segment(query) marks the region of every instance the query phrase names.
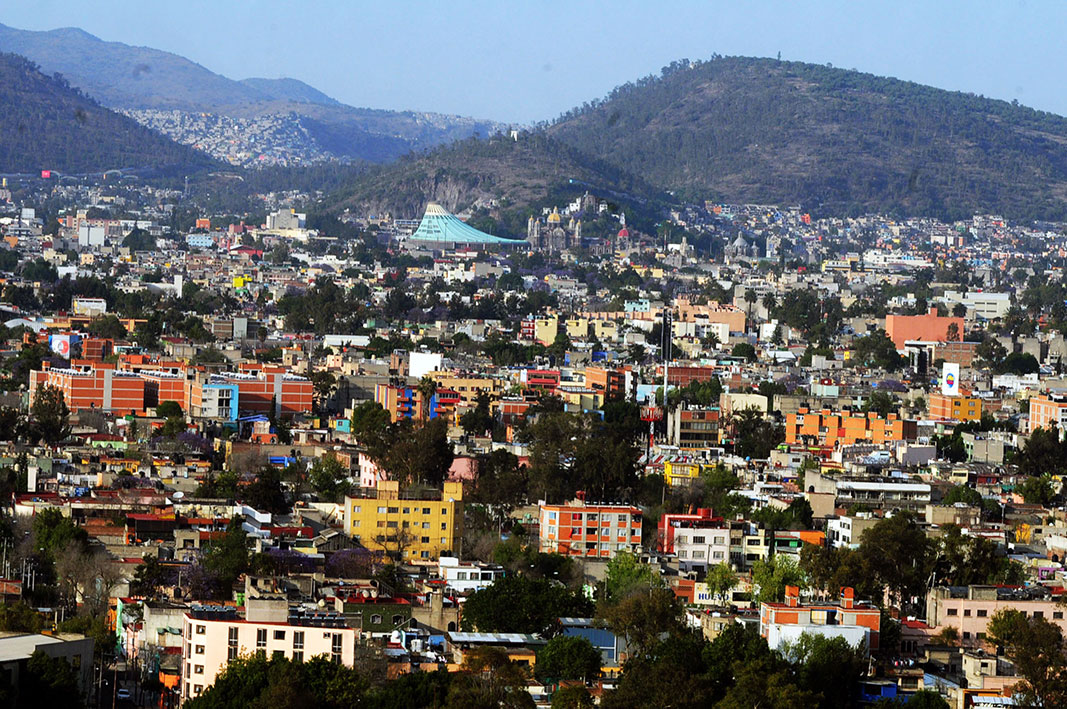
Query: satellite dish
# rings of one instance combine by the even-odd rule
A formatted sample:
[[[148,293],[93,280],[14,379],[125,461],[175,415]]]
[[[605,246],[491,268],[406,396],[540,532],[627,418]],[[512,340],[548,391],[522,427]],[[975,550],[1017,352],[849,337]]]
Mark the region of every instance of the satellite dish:
[[[178,492],[173,493],[172,498],[176,500],[179,500],[184,498],[185,494],[184,492],[178,491]]]

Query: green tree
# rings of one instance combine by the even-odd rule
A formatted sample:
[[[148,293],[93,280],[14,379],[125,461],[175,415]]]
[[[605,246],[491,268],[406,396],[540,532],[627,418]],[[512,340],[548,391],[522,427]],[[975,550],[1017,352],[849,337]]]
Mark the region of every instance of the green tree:
[[[507,576],[472,594],[465,602],[462,623],[464,628],[487,632],[543,633],[560,617],[589,617],[592,612],[592,603],[579,592],[572,591],[546,579],[532,579],[518,574]]]
[[[43,650],[37,649],[30,657],[27,663],[25,677],[20,676],[19,705],[27,707],[48,707],[52,709],[81,709],[82,703],[77,674],[64,657],[54,658],[48,655]]]
[[[857,338],[853,343],[853,355],[851,360],[856,366],[876,367],[890,371],[896,371],[902,368],[907,360],[899,354],[895,345],[884,331],[879,330],[863,337]]]
[[[1016,672],[1024,680],[1014,686],[1014,695],[1023,705],[1044,707],[1067,706],[1067,660],[1065,656],[1062,632],[1058,626],[1043,618],[1027,617],[1024,612],[1011,608],[998,610],[990,619],[987,630],[987,639],[995,645],[1002,647],[1008,658],[1015,664]]]
[[[662,587],[650,587],[642,592],[635,591],[618,601],[602,608],[599,612],[613,631],[625,637],[636,653],[645,654],[653,652],[663,636],[677,638],[685,634],[685,628],[681,620],[682,608],[679,600],[671,589]]]
[[[706,581],[709,591],[716,596],[720,603],[724,603],[728,595],[737,583],[737,575],[729,565],[725,563],[720,563],[711,567],[707,574]]]
[[[69,420],[70,412],[63,393],[59,388],[43,384],[39,384],[36,390],[33,404],[30,409],[31,423],[36,436],[52,447],[69,436],[70,432]]]
[[[311,467],[308,474],[308,480],[314,490],[326,501],[339,502],[350,487],[348,480],[348,472],[336,456],[327,454],[318,459]]]
[[[599,676],[602,660],[601,653],[586,638],[558,635],[550,640],[537,654],[536,670],[539,677],[557,680],[591,680]]]
[[[831,638],[811,633],[803,633],[797,641],[784,647],[782,653],[797,665],[797,685],[809,692],[822,695],[818,706],[827,709],[846,709],[857,705],[860,679],[867,673],[867,654],[862,642],[856,647],[850,646],[844,638],[838,637]]]
[[[899,408],[899,402],[893,395],[883,391],[874,391],[865,403],[863,409],[866,412],[876,412],[881,418],[886,418],[889,414],[897,412]]]
[[[925,533],[915,520],[915,516],[907,512],[900,512],[881,520],[864,531],[861,537],[860,551],[864,558],[865,566],[871,573],[874,579],[888,587],[895,602],[901,607],[910,597],[920,595],[924,590],[930,567],[930,543]]]
[[[605,600],[609,603],[618,602],[635,592],[645,592],[649,589],[663,588],[664,583],[655,568],[647,564],[643,564],[635,554],[623,551],[619,551],[607,564],[604,585]]]
[[[126,337],[128,333],[125,327],[115,314],[106,314],[92,319],[87,329],[92,336],[118,340]]]
[[[157,416],[167,419],[174,417],[184,417],[184,413],[179,402],[168,400],[160,403],[156,409]]]
[[[744,358],[749,362],[754,362],[758,359],[756,349],[752,344],[745,342],[736,343],[731,350],[731,356]]]
[[[491,400],[487,392],[482,391],[478,394],[475,407],[461,415],[459,421],[460,425],[469,436],[482,435],[492,432],[496,422],[491,410]]]
[[[1026,503],[1033,504],[1048,505],[1054,497],[1054,492],[1053,483],[1050,475],[1038,475],[1029,477],[1017,486],[1016,490],[1023,498]]]
[[[757,560],[753,566],[752,574],[754,583],[758,589],[756,600],[760,602],[782,602],[785,597],[785,587],[789,585],[796,586],[802,589],[806,587],[806,580],[803,572],[796,562],[789,557],[778,555],[769,560]]]
[[[240,519],[235,517],[229,524],[227,530],[220,538],[213,540],[209,543],[203,557],[203,565],[218,581],[223,590],[229,590],[240,576],[249,570],[249,556],[247,542],[247,536],[242,526]]]
[[[357,440],[368,445],[383,433],[391,423],[389,415],[381,405],[373,401],[364,401],[354,408],[351,421],[352,434]]]

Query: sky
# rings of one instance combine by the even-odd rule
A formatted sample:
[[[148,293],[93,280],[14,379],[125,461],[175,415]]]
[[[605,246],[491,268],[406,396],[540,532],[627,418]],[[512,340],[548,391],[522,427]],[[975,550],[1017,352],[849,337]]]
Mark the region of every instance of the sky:
[[[300,79],[345,103],[361,107],[442,112],[520,123],[549,120],[626,82],[651,74],[678,58],[705,59],[713,54],[775,57],[833,65],[1008,100],[1067,116],[1067,91],[1063,90],[1062,69],[1067,66],[1067,43],[1060,40],[1067,23],[1067,4],[1058,0],[974,0],[777,2],[750,0],[724,2],[536,0],[404,2],[400,0],[184,0],[180,2],[108,0],[0,1],[0,23],[32,31],[77,26],[103,39],[171,51],[231,78],[287,76]]]

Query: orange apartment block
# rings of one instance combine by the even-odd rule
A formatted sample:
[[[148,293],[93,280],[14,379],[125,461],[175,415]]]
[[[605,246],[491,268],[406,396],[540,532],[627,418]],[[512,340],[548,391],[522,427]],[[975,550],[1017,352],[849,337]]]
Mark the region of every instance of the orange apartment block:
[[[170,370],[163,369],[151,370],[141,370],[138,375],[145,381],[145,406],[151,408],[157,407],[165,401],[173,401],[181,405],[184,411],[188,413],[189,409],[186,392],[186,378],[184,372],[178,369]]]
[[[1062,430],[1067,426],[1067,397],[1047,394],[1030,397],[1029,427],[1028,432],[1032,432],[1038,428],[1048,428],[1055,426]]]
[[[879,646],[880,626],[880,610],[876,607],[864,604],[857,605],[854,600],[854,590],[849,587],[841,588],[839,604],[820,604],[804,605],[799,602],[799,587],[788,585],[785,590],[785,603],[765,602],[760,604],[760,633],[765,638],[769,638],[777,628],[786,627],[837,626],[865,631],[869,638],[869,650],[877,650]]]
[[[199,379],[191,386],[190,399],[195,395],[192,391],[209,383],[225,383],[236,385],[238,390],[238,409],[243,414],[269,414],[273,402],[276,406],[276,414],[286,416],[310,412],[312,408],[313,394],[313,385],[309,379],[288,373],[288,367],[253,363],[241,363],[238,373],[226,372],[213,375],[210,382],[205,379]]]
[[[600,558],[610,558],[620,551],[635,551],[641,547],[641,530],[642,514],[639,508],[627,505],[586,503],[580,498],[565,505],[540,505],[539,543],[541,551],[566,555]]]
[[[833,411],[829,409],[814,412],[802,406],[796,414],[787,414],[784,438],[787,444],[807,444],[827,446],[851,445],[858,443],[882,444],[894,441],[914,440],[917,435],[917,425],[914,420],[902,419],[895,413],[883,418],[874,412]]]
[[[430,399],[427,407],[423,407],[423,395],[416,387],[387,384],[377,384],[375,388],[375,402],[382,406],[390,415],[391,421],[396,422],[403,419],[422,420],[427,412],[430,419],[441,417],[452,418],[457,407],[462,401],[460,393],[454,390],[439,388]]]
[[[965,326],[963,317],[942,317],[938,315],[936,308],[931,308],[926,315],[904,316],[891,314],[886,316],[886,332],[899,351],[903,350],[906,342],[910,340],[929,341],[948,341],[948,329],[954,323],[957,327],[957,335],[953,340],[962,341]]]
[[[969,396],[950,396],[938,393],[932,393],[929,399],[928,412],[930,417],[936,419],[946,419],[960,421],[980,421],[983,410],[983,403],[980,398]]]
[[[602,394],[605,401],[623,397],[625,393],[625,370],[591,366],[585,369],[585,386]]]
[[[48,362],[43,362],[41,371],[31,371],[30,382],[30,403],[32,407],[37,387],[41,384],[58,388],[63,393],[66,404],[72,412],[93,409],[113,412],[117,414],[144,414],[145,381],[136,374],[119,370],[113,364],[74,359],[68,368],[51,368]]]

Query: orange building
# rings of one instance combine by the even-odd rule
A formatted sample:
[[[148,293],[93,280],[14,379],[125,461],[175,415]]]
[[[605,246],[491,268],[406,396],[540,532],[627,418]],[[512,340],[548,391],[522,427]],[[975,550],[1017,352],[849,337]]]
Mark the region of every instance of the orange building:
[[[66,404],[72,412],[94,409],[122,414],[144,414],[145,381],[136,374],[117,370],[114,364],[77,360],[73,360],[68,368],[52,368],[47,361],[42,363],[42,371],[31,371],[30,382],[30,403],[32,407],[38,385],[57,387],[63,393]]]
[[[438,388],[430,399],[427,406],[423,406],[423,395],[416,387],[387,384],[378,384],[375,388],[375,402],[382,406],[390,415],[391,421],[395,422],[403,419],[422,420],[427,412],[430,419],[441,417],[452,418],[456,408],[462,401],[461,395],[456,391],[450,389]]]
[[[604,400],[611,400],[624,397],[625,378],[623,370],[590,366],[585,369],[585,386],[602,394]]]
[[[1048,428],[1055,426],[1062,430],[1067,426],[1067,397],[1046,394],[1030,397],[1029,426],[1028,432],[1031,433],[1038,428]]]
[[[238,388],[238,408],[241,414],[269,414],[273,403],[277,415],[288,416],[312,411],[313,385],[309,379],[289,373],[285,366],[244,363],[239,366],[240,371],[215,374],[210,377],[196,380],[190,387],[189,402],[199,394],[203,400],[203,387],[212,384],[232,384]],[[194,391],[199,387],[201,391]]]
[[[956,336],[951,340],[962,341],[965,326],[964,319],[960,317],[942,317],[937,314],[937,309],[932,307],[926,315],[904,316],[891,314],[886,316],[886,332],[899,351],[903,350],[906,342],[910,340],[929,341],[949,341],[948,332],[951,325],[955,324],[957,329]]]
[[[627,505],[611,504],[587,504],[580,498],[565,505],[540,505],[539,543],[541,551],[566,555],[602,558],[610,558],[620,551],[634,552],[641,547],[642,514],[639,508]]]
[[[173,401],[182,406],[183,411],[189,412],[187,397],[185,375],[181,371],[157,370],[143,370],[138,374],[145,382],[145,406],[151,408],[157,407],[165,401]]]
[[[832,446],[865,443],[882,444],[893,441],[914,440],[918,434],[915,420],[901,419],[896,413],[882,419],[876,412],[833,411],[829,409],[814,412],[802,406],[797,413],[786,415],[785,442],[789,444],[802,444]]]
[[[976,397],[966,396],[951,396],[938,393],[932,393],[929,399],[928,412],[930,417],[936,419],[948,419],[960,421],[979,421],[982,415],[983,407],[982,400]]]
[[[857,605],[854,600],[854,590],[850,587],[841,588],[839,604],[824,604],[802,605],[799,599],[799,587],[788,585],[785,590],[785,603],[765,602],[760,604],[760,635],[767,639],[772,648],[777,648],[782,642],[792,639],[806,628],[824,635],[840,635],[850,640],[848,630],[869,640],[867,648],[870,652],[879,648],[881,613],[877,607],[864,604]],[[834,629],[826,626],[839,626]]]

